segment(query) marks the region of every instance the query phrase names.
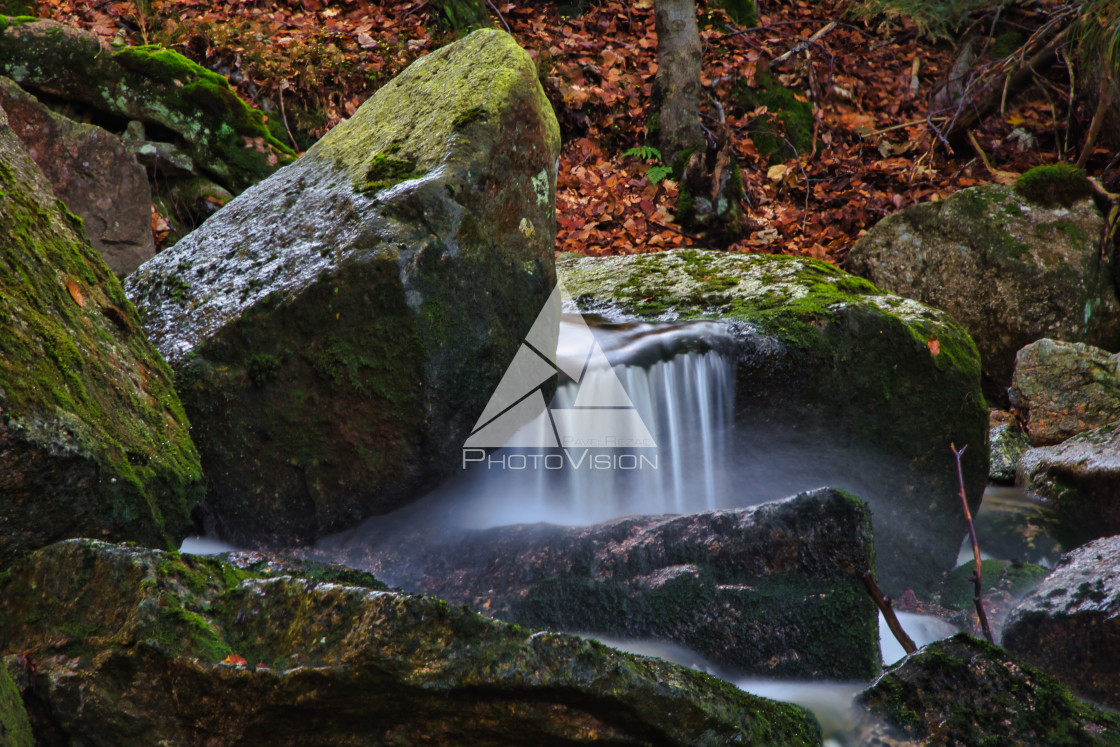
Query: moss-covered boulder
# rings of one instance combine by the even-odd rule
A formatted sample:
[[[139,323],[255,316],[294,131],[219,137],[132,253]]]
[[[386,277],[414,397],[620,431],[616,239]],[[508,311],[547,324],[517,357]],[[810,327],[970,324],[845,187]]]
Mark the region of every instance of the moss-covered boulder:
[[[1065,175],[1047,191],[1034,176],[1028,180],[1030,199],[1011,186],[992,185],[961,190],[943,201],[912,206],[882,220],[852,247],[847,268],[888,291],[915,299],[950,313],[973,337],[982,357],[985,395],[992,403],[1005,404],[1017,353],[1023,346],[1043,338],[1083,342],[1113,350],[1120,348],[1120,307],[1112,265],[1102,261],[1101,239],[1106,223],[1093,201],[1083,193],[1071,192]]]
[[[596,642],[499,623],[438,600],[385,591],[369,578],[323,576],[339,569],[285,567],[259,557],[232,556],[233,563],[81,539],[43,548],[15,567],[0,586],[0,644],[5,651],[27,650],[35,663],[22,688],[38,742],[101,745],[201,744],[256,744],[497,745],[605,743],[615,745],[819,745],[819,726],[803,709],[750,696],[726,682],[675,665],[617,652]]]
[[[1090,345],[1043,339],[1026,346],[1018,351],[1009,397],[1019,417],[1026,421],[1030,444],[1036,446],[1057,444],[1073,436],[1120,420],[1120,356]]]
[[[942,312],[879,290],[867,282],[819,261],[790,257],[730,254],[687,250],[660,254],[567,260],[558,264],[558,273],[580,308],[620,319],[719,319],[728,324],[737,341],[735,459],[727,467],[731,484],[741,485],[740,506],[827,484],[847,489],[867,500],[873,511],[880,580],[892,593],[933,584],[941,572],[953,567],[965,529],[950,443],[970,446],[964,461],[966,484],[974,509],[980,499],[988,469],[987,414],[979,388],[979,358],[967,333]]]
[[[127,290],[145,317],[145,328],[177,372],[179,391],[190,416],[209,482],[208,511],[221,535],[243,543],[284,543],[307,540],[407,502],[459,467],[458,451],[554,286],[555,174],[560,132],[529,57],[504,31],[482,30],[417,61],[290,166],[236,198],[185,240],[149,261],[128,279]]]
[[[585,527],[532,524],[463,531],[429,527],[403,532],[396,526],[359,532],[320,545],[325,555],[368,570],[407,590],[429,593],[509,622],[626,639],[652,639],[679,644],[716,663],[724,674],[794,678],[867,679],[879,672],[878,614],[859,577],[874,564],[869,510],[861,500],[841,491],[823,489],[747,509],[705,512],[682,516],[627,517]]]
[[[0,569],[19,556],[66,537],[93,536],[136,541],[155,546],[177,545],[190,529],[190,512],[202,496],[200,460],[190,439],[188,423],[172,385],[171,372],[141,331],[139,318],[112,272],[82,234],[81,222],[60,203],[0,111],[0,327]]]
[[[176,52],[154,46],[130,47],[115,51],[91,32],[70,28],[53,21],[0,17],[0,74],[11,78],[25,88],[84,105],[100,113],[100,119],[119,120],[120,130],[131,120],[165,128],[177,137],[196,168],[236,193],[266,176],[295,154],[270,134],[259,111],[249,108],[234,92],[224,77],[199,66]]]
[[[9,673],[5,658],[0,658],[0,742],[9,747],[32,747],[35,743],[29,721],[19,690]],[[26,657],[21,654],[9,657],[13,665],[17,668],[21,666],[20,661],[26,662]]]
[[[1114,536],[1093,541],[1067,554],[1051,574],[1024,600],[1013,610],[1004,629],[1002,642],[1009,650],[1060,679],[1079,695],[1114,709],[1120,709],[1120,537]]]
[[[1019,745],[1120,745],[1120,716],[1078,700],[1056,679],[1014,657],[1002,649],[960,633],[950,639],[933,643],[899,662],[856,698],[865,710],[858,736],[860,744]]]

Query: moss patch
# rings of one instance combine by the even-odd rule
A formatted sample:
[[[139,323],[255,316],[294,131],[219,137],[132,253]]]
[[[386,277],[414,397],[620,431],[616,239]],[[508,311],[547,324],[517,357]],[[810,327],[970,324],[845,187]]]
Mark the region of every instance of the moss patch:
[[[1016,193],[1029,200],[1046,206],[1069,205],[1078,200],[1093,195],[1085,170],[1066,164],[1039,165],[1029,170],[1016,180],[1013,188]]]

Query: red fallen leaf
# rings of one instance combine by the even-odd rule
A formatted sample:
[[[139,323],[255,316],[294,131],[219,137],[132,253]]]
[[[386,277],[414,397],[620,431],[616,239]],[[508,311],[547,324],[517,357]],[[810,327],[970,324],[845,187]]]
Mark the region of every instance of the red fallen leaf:
[[[219,663],[225,664],[229,664],[235,667],[243,668],[247,666],[247,659],[235,654],[231,654]]]
[[[940,351],[940,345],[937,339],[932,338],[928,341],[927,345],[932,355],[935,356],[939,355]]]
[[[74,279],[70,277],[67,277],[66,282],[66,287],[71,297],[79,307],[84,307],[84,298],[78,285]]]

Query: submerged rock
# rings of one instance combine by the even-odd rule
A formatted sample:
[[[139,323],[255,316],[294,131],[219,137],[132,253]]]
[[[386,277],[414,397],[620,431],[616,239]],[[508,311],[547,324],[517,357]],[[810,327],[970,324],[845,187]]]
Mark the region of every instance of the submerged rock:
[[[1120,421],[1120,354],[1111,355],[1106,351],[1089,345],[1043,339],[1024,347],[1017,353],[1014,374],[1009,394],[1012,404],[1027,423],[1030,443],[1035,446],[1057,444],[1073,436],[1097,427]]]
[[[614,745],[819,745],[819,726],[800,708],[753,697],[722,681],[675,665],[617,652],[593,641],[496,622],[436,599],[385,591],[369,577],[336,568],[290,566],[258,555],[234,554],[232,563],[80,539],[44,548],[13,568],[0,589],[0,641],[5,653],[26,648],[36,662],[23,687],[36,737],[44,743],[120,744],[393,744],[500,745],[606,743]]]
[[[270,173],[295,154],[270,134],[263,122],[263,115],[240,100],[224,77],[199,66],[176,52],[154,46],[128,47],[115,51],[91,32],[72,28],[52,21],[0,16],[0,75],[8,76],[30,91],[48,92],[52,97],[84,105],[124,124],[130,120],[155,125],[174,134],[194,168],[237,193]]]
[[[209,481],[207,511],[222,536],[249,545],[304,541],[400,506],[456,469],[459,449],[554,286],[555,174],[560,132],[529,57],[505,32],[484,29],[417,61],[292,164],[231,202],[193,234],[147,263],[128,279],[128,291],[145,316],[145,328],[175,369]]]
[[[615,319],[717,319],[728,324],[736,340],[737,377],[734,461],[727,466],[740,490],[734,497],[742,506],[824,484],[841,486],[867,499],[873,511],[880,580],[890,593],[935,583],[941,571],[952,568],[965,530],[951,445],[970,445],[964,463],[966,486],[974,508],[978,505],[988,472],[988,417],[979,388],[979,357],[967,333],[946,315],[917,302],[884,293],[867,282],[819,261],[790,257],[687,251],[632,256],[567,260],[557,270],[579,308]],[[783,480],[783,493],[773,494],[775,480]]]
[[[1033,593],[1013,610],[1005,626],[1002,641],[1008,650],[1057,677],[1078,695],[1115,709],[1120,708],[1120,537],[1114,536],[1093,541],[1069,553]]]
[[[1120,348],[1120,305],[1111,264],[1101,262],[1099,240],[1106,223],[1089,195],[1088,183],[1082,180],[1083,188],[1060,203],[1043,204],[1008,186],[990,185],[961,190],[945,200],[911,206],[880,221],[852,247],[847,268],[883,288],[948,312],[974,337],[983,365],[983,391],[992,403],[1005,403],[1017,351],[1040,338],[1080,341],[1112,349]]]
[[[860,744],[1019,745],[1115,745],[1120,743],[1120,716],[1075,699],[1060,682],[992,645],[960,633],[952,638],[931,644],[896,664],[856,698],[865,711],[859,732]]]
[[[139,320],[115,276],[82,235],[80,221],[62,206],[0,111],[0,263],[6,268],[0,275],[0,569],[19,556],[65,537],[92,536],[135,541],[155,546],[177,546],[191,527],[189,513],[201,497],[202,486],[198,455],[191,442],[186,418],[173,388],[169,369],[141,332]]]
[[[1017,481],[1030,493],[1043,498],[1079,534],[1065,543],[1078,545],[1088,540],[1120,533],[1120,421],[1077,435],[1056,446],[1029,449],[1020,459]]]
[[[50,182],[54,192],[82,220],[84,230],[94,247],[118,277],[127,275],[155,253],[151,219],[151,196],[146,173],[118,137],[98,126],[75,122],[52,111],[9,79],[0,77],[0,105],[7,113],[9,124]]]
[[[822,489],[784,500],[743,509],[706,512],[683,516],[626,517],[587,527],[566,527],[547,524],[516,525],[483,530],[454,530],[426,527],[416,530],[363,528],[346,541],[330,543],[325,552],[411,591],[429,593],[509,622],[626,639],[653,639],[679,644],[707,658],[729,675],[750,674],[789,678],[867,679],[879,671],[877,612],[859,577],[874,564],[869,511],[862,501],[841,491]]]

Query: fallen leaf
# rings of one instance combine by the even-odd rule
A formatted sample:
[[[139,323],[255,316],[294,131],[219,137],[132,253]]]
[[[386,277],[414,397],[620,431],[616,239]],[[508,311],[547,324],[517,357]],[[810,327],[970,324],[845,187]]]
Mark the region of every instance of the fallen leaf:
[[[940,351],[940,345],[937,339],[932,338],[928,341],[927,345],[932,355],[935,356],[939,355]]]
[[[74,279],[70,277],[67,277],[66,282],[66,287],[70,295],[79,307],[84,307],[84,298],[78,285]]]
[[[231,653],[220,663],[225,664],[229,664],[236,667],[247,667],[247,660],[243,657]]]

